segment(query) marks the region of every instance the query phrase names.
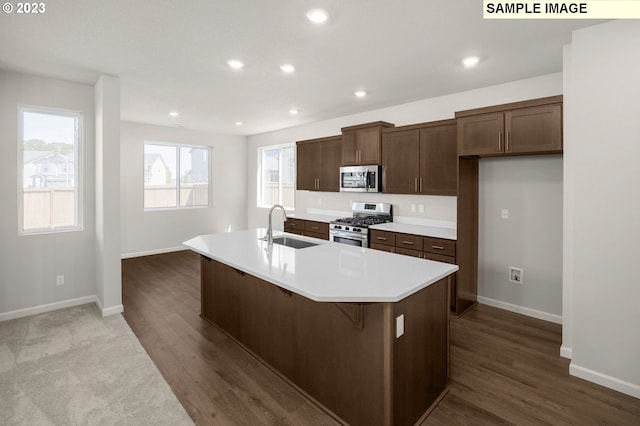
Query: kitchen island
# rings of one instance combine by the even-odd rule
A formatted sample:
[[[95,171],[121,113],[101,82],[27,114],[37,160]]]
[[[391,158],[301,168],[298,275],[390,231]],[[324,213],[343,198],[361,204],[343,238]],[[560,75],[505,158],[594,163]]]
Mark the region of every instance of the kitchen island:
[[[446,390],[448,343],[447,277],[457,270],[457,266],[287,234],[288,236],[318,244],[313,246],[297,249],[264,241],[265,229],[203,235],[185,242],[186,246],[202,255],[202,316],[217,326],[292,384],[312,398],[339,421],[355,425],[397,425],[414,424],[439,400]],[[275,237],[286,234],[274,232]]]

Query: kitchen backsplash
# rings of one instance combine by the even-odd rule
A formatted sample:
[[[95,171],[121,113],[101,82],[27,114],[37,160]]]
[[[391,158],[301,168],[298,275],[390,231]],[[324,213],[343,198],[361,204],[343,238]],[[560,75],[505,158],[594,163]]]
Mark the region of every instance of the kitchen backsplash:
[[[457,197],[451,196],[435,196],[370,193],[340,193],[305,191],[296,191],[296,212],[305,212],[312,210],[323,210],[343,212],[351,212],[351,201],[387,202],[393,204],[393,215],[409,221],[413,219],[417,221],[426,220],[448,227],[455,227],[456,221]]]

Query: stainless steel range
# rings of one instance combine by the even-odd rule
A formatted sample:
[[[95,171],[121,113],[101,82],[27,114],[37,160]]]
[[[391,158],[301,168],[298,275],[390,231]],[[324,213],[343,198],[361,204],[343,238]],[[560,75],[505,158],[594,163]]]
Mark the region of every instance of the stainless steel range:
[[[352,217],[338,219],[330,223],[329,236],[331,241],[362,247],[369,247],[369,240],[368,236],[369,232],[368,227],[372,225],[389,222],[393,222],[392,213],[392,205],[387,203],[352,202]]]

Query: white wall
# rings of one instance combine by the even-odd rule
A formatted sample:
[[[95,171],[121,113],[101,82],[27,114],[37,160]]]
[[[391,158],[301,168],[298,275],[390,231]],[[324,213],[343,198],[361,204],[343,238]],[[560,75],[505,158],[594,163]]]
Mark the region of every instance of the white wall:
[[[104,315],[123,312],[120,249],[121,251],[120,224],[120,83],[118,78],[102,75],[95,86],[96,137],[95,142],[96,183],[95,188],[96,210],[96,294],[97,302]]]
[[[566,155],[571,159],[571,179],[572,203],[566,203],[567,214],[565,220],[572,225],[572,256],[565,259],[565,268],[571,269],[573,281],[565,283],[572,287],[573,301],[572,336],[572,360],[570,370],[572,374],[622,391],[640,398],[640,341],[638,329],[640,322],[640,279],[635,272],[638,261],[640,202],[640,109],[637,104],[640,97],[640,57],[636,54],[640,45],[640,24],[633,20],[618,20],[576,31],[573,35],[570,55],[571,69],[569,97],[565,100],[570,108],[571,116]]]
[[[0,143],[3,149],[0,159],[0,267],[0,318],[9,318],[15,311],[82,298],[93,298],[95,294],[96,263],[95,254],[95,179],[94,172],[95,162],[94,139],[94,90],[93,86],[0,71]],[[76,232],[18,236],[18,150],[17,104],[51,107],[83,111],[83,142],[82,149],[84,230]],[[56,287],[56,275],[65,274],[65,285]]]
[[[527,309],[511,309],[528,315],[559,323],[562,315],[562,155],[548,156],[530,156],[503,158],[489,158],[480,160],[479,175],[479,260],[478,281],[480,301],[508,309],[513,307],[500,304],[504,302]],[[510,282],[508,272],[511,266],[523,269],[523,280],[521,284]],[[508,209],[509,219],[501,218],[502,209]]]
[[[512,163],[481,159],[481,171],[492,173],[482,180],[483,202],[480,212],[480,271],[504,270],[499,282],[495,282],[496,276],[492,273],[479,274],[479,296],[485,298],[484,302],[504,302],[501,306],[558,321],[561,313],[562,281],[562,268],[560,262],[562,254],[561,238],[562,216],[561,209],[562,163],[559,157],[545,156],[532,159],[514,159]],[[264,227],[267,221],[267,210],[256,206],[257,148],[263,146],[274,145],[339,134],[342,127],[375,121],[388,121],[397,126],[453,118],[456,111],[562,94],[562,73],[538,77],[343,117],[248,137],[248,227]],[[395,216],[415,217],[456,223],[456,197],[439,197],[378,194],[357,197],[393,203]],[[323,193],[296,191],[296,209],[303,211],[308,208],[349,211],[349,201],[357,198],[355,194]],[[520,287],[505,287],[504,279],[509,261],[525,269],[526,284]],[[503,207],[510,207],[513,219],[506,223],[494,223],[495,210]],[[530,202],[552,206],[548,209],[536,209],[534,218],[530,206],[522,203],[525,199]],[[505,244],[499,250],[488,250],[493,240],[482,238],[489,235]],[[411,213],[410,204],[425,203],[425,214]],[[533,177],[544,173],[543,183],[521,181],[521,176]],[[540,232],[534,237],[529,234],[528,227],[533,223],[541,223],[550,230],[535,225]],[[503,253],[513,247],[518,247],[520,255],[506,260]],[[513,185],[504,185],[503,182],[520,182]],[[510,206],[503,206],[508,199]]]
[[[246,228],[246,155],[246,137],[225,135],[159,126],[121,122],[121,219],[122,253],[123,257],[163,252],[182,248],[181,242],[198,235]],[[143,145],[145,141],[160,141],[190,144],[212,147],[212,207],[144,212],[143,205]]]

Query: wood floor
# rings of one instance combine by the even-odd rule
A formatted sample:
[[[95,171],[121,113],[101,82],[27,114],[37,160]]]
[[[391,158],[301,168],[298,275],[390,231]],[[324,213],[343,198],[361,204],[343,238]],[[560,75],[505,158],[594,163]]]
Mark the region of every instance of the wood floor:
[[[335,421],[255,359],[239,348],[214,327],[200,317],[200,276],[198,255],[188,251],[123,260],[123,298],[125,318],[195,423],[199,425],[335,425]],[[567,375],[569,361],[558,356],[561,340],[561,326],[480,305],[462,318],[451,318],[451,356],[449,392],[422,425],[487,425],[506,424],[529,425],[640,425],[640,400]]]

